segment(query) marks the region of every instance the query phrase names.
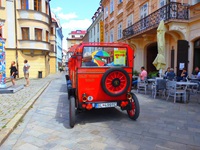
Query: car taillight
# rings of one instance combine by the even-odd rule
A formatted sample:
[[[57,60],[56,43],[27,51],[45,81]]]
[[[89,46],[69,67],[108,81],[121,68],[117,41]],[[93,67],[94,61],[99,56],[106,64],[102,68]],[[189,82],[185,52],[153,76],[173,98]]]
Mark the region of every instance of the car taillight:
[[[87,97],[85,92],[82,96],[82,101],[85,102],[87,101]]]

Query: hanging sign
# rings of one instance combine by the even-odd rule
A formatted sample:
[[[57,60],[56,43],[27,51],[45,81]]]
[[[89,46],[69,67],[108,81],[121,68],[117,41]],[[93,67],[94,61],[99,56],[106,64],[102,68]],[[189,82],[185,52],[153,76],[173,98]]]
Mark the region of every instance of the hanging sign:
[[[102,21],[100,21],[100,42],[104,42],[104,22]]]

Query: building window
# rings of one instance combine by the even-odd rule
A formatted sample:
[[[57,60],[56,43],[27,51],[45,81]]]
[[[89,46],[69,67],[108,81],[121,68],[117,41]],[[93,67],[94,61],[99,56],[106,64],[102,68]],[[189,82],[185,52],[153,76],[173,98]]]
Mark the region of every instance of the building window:
[[[119,23],[118,26],[118,39],[121,39],[122,37],[122,23]]]
[[[109,6],[105,7],[104,12],[104,14],[105,20],[108,16],[108,7]]]
[[[160,8],[164,6],[165,4],[166,6],[166,0],[160,0]]]
[[[108,42],[108,32],[106,32],[105,35],[105,42]]]
[[[23,27],[22,29],[21,27],[22,35],[22,40],[29,40],[29,28],[25,27]]]
[[[127,18],[127,27],[131,26],[133,23],[133,14],[130,14]]]
[[[118,0],[118,4],[122,3],[124,1],[122,0]]]
[[[147,16],[148,14],[148,3],[145,3],[140,9],[140,17],[141,19]]]
[[[113,42],[114,40],[114,29],[111,29],[110,32],[110,42]]]
[[[191,4],[192,2],[192,5],[194,5],[200,2],[200,0],[192,0]]]
[[[75,35],[72,35],[72,38],[75,38]]]
[[[141,21],[140,29],[141,27],[142,30],[147,28],[149,23],[148,18],[144,18],[148,15],[148,3],[146,3],[141,7],[140,8],[140,18],[144,20]]]
[[[0,26],[0,38],[3,38],[3,29],[2,28],[4,27]]]
[[[99,29],[100,23],[98,23],[97,26],[97,33],[99,33]]]
[[[54,44],[51,44],[51,51],[54,52]]]
[[[53,36],[54,31],[53,33],[54,29],[55,28],[51,27],[50,32]]]
[[[49,33],[50,32],[46,31],[46,42],[49,42]]]
[[[111,14],[114,10],[114,0],[111,0],[110,3],[110,12]]]
[[[29,9],[28,4],[28,0],[21,0],[21,9],[28,10]]]
[[[35,32],[35,40],[43,41],[42,40],[42,29],[37,29],[36,27]]]
[[[41,11],[41,7],[42,9],[41,4],[42,6],[41,0],[34,0],[34,10],[39,11]]]
[[[49,14],[49,11],[48,2],[45,2],[46,14]]]

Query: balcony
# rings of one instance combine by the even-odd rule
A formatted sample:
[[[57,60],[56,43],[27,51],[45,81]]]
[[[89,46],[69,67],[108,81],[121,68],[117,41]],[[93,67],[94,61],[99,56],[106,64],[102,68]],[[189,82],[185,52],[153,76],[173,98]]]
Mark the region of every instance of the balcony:
[[[163,20],[166,22],[172,20],[181,21],[188,20],[189,18],[189,6],[185,4],[173,2],[170,3],[162,7],[156,11],[152,13],[144,18],[140,20],[134,24],[123,30],[123,39],[126,39],[139,34],[143,33],[143,32],[157,27],[161,20]]]

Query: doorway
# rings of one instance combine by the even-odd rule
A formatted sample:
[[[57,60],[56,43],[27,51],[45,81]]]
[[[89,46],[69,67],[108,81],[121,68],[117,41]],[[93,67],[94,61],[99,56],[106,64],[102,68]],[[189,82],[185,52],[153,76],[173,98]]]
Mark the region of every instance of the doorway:
[[[152,43],[154,44],[150,44],[147,48],[147,58],[146,56],[147,60],[147,63],[146,61],[147,65],[147,72],[149,73],[155,71],[157,71],[154,65],[153,66],[153,61],[154,61],[156,57],[158,52],[157,43]]]
[[[196,67],[200,67],[200,58],[199,60],[200,56],[200,39],[199,39],[195,41],[194,44],[194,55],[193,59],[194,57],[193,61],[194,59],[193,65],[193,69]]]
[[[187,68],[185,69],[188,70],[188,61],[189,63],[188,57],[188,53],[189,45],[188,41],[184,40],[178,40],[177,51],[177,76],[180,76],[183,69],[183,68]]]

